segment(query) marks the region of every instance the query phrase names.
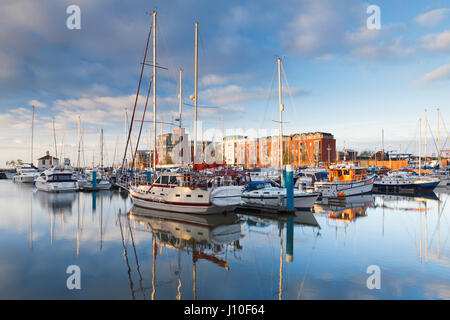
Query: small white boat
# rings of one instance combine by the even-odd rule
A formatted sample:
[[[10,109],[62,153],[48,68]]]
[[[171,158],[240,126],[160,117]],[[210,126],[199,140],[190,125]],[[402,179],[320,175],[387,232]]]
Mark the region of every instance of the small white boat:
[[[22,183],[33,183],[35,179],[39,176],[39,171],[34,167],[22,167],[18,169],[17,168],[17,172],[13,177],[13,182]]]
[[[242,202],[245,207],[252,207],[262,209],[270,209],[287,210],[287,189],[279,186],[275,181],[262,181],[264,182],[259,181],[251,182],[247,185],[242,193]],[[307,210],[312,208],[320,194],[315,192],[303,192],[297,189],[294,189],[294,209]]]
[[[111,189],[112,185],[110,181],[108,179],[104,178],[100,175],[96,177],[95,189],[93,181],[94,182],[92,173],[91,173],[79,179],[78,178],[78,182],[80,190],[86,191],[103,190],[107,190]]]
[[[70,192],[77,191],[79,188],[78,182],[73,177],[72,170],[61,168],[51,167],[40,174],[40,175],[35,181],[35,185],[38,190],[49,192]]]

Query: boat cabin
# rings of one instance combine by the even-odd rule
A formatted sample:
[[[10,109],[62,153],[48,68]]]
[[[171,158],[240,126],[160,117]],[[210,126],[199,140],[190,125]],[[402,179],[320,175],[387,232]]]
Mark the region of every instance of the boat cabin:
[[[332,182],[345,182],[358,181],[363,180],[367,178],[367,174],[365,170],[365,168],[361,167],[335,167],[329,169],[329,181]]]

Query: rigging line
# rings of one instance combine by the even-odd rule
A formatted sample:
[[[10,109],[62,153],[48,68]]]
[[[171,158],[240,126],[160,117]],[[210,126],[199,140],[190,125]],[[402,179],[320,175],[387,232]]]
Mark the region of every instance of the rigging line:
[[[134,168],[135,161],[139,145],[141,135],[144,122],[145,118],[145,116],[148,104],[149,97],[152,85],[152,81],[153,77],[152,77],[149,82],[149,86],[143,113],[142,115],[142,119],[138,136],[137,143],[136,143],[134,155],[132,160],[132,164],[131,168]]]
[[[295,115],[297,117],[298,121],[299,124],[300,122],[300,118],[297,112],[296,106],[295,106],[291,90],[288,82],[286,73],[282,61],[281,65],[281,69],[284,79],[286,83],[286,88],[292,104]]]
[[[203,44],[202,36],[200,31],[198,36],[201,50],[203,54],[204,62],[204,63],[206,66],[206,67],[208,74],[212,74],[211,70],[209,66],[207,57],[205,47]]]
[[[138,258],[134,241],[134,238],[132,230],[130,224],[129,218],[127,216],[127,223],[131,238],[133,248],[136,262],[138,274],[139,274],[139,283],[140,287],[144,300],[146,300],[144,288],[143,290],[143,279],[140,270],[140,266],[138,260]]]
[[[158,19],[156,22],[157,26],[156,31],[161,43],[161,55],[159,56],[163,56],[165,55],[163,54],[168,52],[168,47],[166,44],[166,42]],[[175,82],[178,89],[178,82],[177,78],[175,74],[176,72],[172,73],[172,70],[178,70],[173,65],[171,66],[168,65],[168,68],[165,68],[167,72],[167,81],[169,85],[174,83]],[[175,109],[178,110],[178,103],[179,102],[175,101]],[[178,95],[178,91],[177,89],[176,95]]]
[[[436,150],[438,154],[438,158],[442,165],[442,167],[444,167],[442,159],[439,153],[440,153],[439,150],[439,146],[438,148],[435,138],[434,140],[434,136],[430,125],[428,121],[427,122],[429,130],[430,128],[430,132],[432,139],[432,140],[435,146]]]
[[[271,84],[269,88],[269,95],[265,106],[263,118],[262,122],[260,124],[259,129],[261,129],[266,120],[267,111],[269,104],[272,99],[273,92],[273,88],[276,75],[276,67],[273,72]]]
[[[437,223],[434,231],[435,232],[433,232],[431,240],[429,245],[428,248],[431,248],[434,238],[435,235],[438,227]],[[442,214],[445,208],[448,198],[447,198],[444,204],[440,213],[439,214],[438,218],[441,218],[442,216]],[[440,201],[439,199],[438,201]]]
[[[318,237],[318,235],[317,235],[311,251],[310,256],[308,260],[306,268],[303,279],[302,280],[301,284],[297,298],[297,300],[299,300],[302,293],[303,288],[306,277],[309,270],[311,259],[312,261],[312,256],[314,252]]]
[[[120,215],[120,209],[118,218],[120,226],[121,236],[122,240],[123,252],[124,259],[125,258],[128,269],[128,271],[127,271],[130,284],[130,288],[133,300],[135,300],[134,286],[131,275],[131,269],[129,264],[127,255],[127,251],[124,239],[122,227]]]
[[[131,120],[128,132],[128,136],[121,167],[121,172],[123,175],[123,169],[126,157],[126,153],[128,148],[128,144],[130,143],[131,135],[135,114],[137,104],[139,96],[141,81],[142,81],[143,73],[146,61],[147,54],[148,52],[149,42],[153,27],[153,23],[152,23],[149,30],[148,35],[143,61],[143,63],[141,66],[140,76],[137,91]],[[153,62],[156,63],[156,61]]]

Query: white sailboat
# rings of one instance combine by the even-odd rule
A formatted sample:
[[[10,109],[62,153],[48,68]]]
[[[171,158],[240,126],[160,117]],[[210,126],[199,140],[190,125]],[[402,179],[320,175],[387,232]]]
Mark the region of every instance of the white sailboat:
[[[261,209],[280,210],[287,210],[287,189],[282,187],[273,181],[268,180],[266,181],[253,181],[246,186],[242,193],[242,201],[244,206]],[[311,208],[321,193],[316,192],[304,192],[298,189],[294,189],[294,209],[307,210]],[[281,58],[277,58],[278,70],[279,92],[280,123],[279,160],[279,168],[282,169],[283,164],[282,117],[282,112],[284,108],[282,101],[281,74]]]
[[[30,162],[29,166],[25,165],[24,165],[17,169],[16,173],[13,177],[13,182],[20,183],[33,183],[35,179],[39,176],[39,172],[37,168],[33,166],[33,148],[34,126],[34,106],[32,106],[32,116],[31,131]]]
[[[197,127],[197,104],[198,96],[197,92],[198,76],[198,21],[195,25],[195,72],[194,107],[194,149],[193,170],[185,169],[177,173],[169,172],[162,172],[156,180],[151,184],[142,184],[130,187],[130,195],[135,205],[146,208],[174,212],[201,214],[210,214],[231,211],[241,203],[241,196],[242,186],[223,185],[225,178],[209,174],[203,174],[195,170],[195,157],[197,149],[196,133]],[[152,82],[153,88],[153,107],[154,139],[156,140],[156,66],[156,52],[155,48],[156,40],[156,34],[155,29],[153,29],[153,78]],[[153,27],[156,28],[156,11],[153,14]],[[155,157],[153,157],[153,165],[154,173],[156,168]],[[156,150],[156,141],[154,145]]]

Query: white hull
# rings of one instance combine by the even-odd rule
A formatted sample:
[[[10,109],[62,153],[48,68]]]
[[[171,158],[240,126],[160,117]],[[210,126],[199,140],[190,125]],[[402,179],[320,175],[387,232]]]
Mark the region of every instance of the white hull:
[[[112,184],[108,181],[101,181],[100,183],[96,185],[95,190],[107,190],[111,189]],[[94,190],[93,185],[91,182],[80,182],[79,180],[79,184],[80,190],[83,190],[90,191]]]
[[[13,177],[13,182],[18,183],[33,183],[37,176],[29,175],[16,175],[14,176]]]
[[[356,195],[368,193],[372,191],[374,184],[374,176],[371,176],[366,179],[360,181],[346,182],[317,182],[313,185],[316,192],[321,192],[323,197],[339,197]]]
[[[235,194],[236,190],[227,191],[224,187],[213,189],[203,189],[197,188],[193,190],[188,187],[182,187],[176,186],[172,187],[152,186],[141,186],[137,188],[134,187],[130,188],[130,195],[134,204],[141,207],[155,210],[184,213],[199,214],[209,214],[220,213],[234,210],[240,202],[235,196],[227,200],[224,196],[230,193]],[[221,206],[215,205],[214,202],[222,205]]]
[[[39,190],[47,192],[73,192],[78,190],[79,189],[78,184],[77,182],[43,182],[39,180],[36,180],[35,187]]]
[[[287,209],[287,199],[285,195],[277,196],[259,196],[243,195],[242,200],[245,206],[262,208],[273,209]],[[313,193],[309,194],[305,194],[299,195],[294,196],[294,209],[310,209],[314,204],[319,196],[319,193]]]

